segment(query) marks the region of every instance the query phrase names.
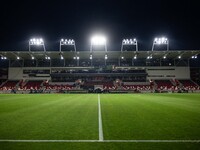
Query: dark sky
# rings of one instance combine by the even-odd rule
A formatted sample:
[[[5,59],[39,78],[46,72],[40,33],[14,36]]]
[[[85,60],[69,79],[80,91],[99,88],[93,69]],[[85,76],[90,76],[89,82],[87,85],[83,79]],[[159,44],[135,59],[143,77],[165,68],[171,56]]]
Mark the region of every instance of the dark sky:
[[[42,37],[46,43],[47,50],[57,50],[59,46],[59,40],[62,38],[73,38],[76,42],[78,50],[89,50],[90,38],[94,33],[102,32],[101,33],[105,34],[108,40],[108,50],[119,50],[122,38],[131,38],[136,37],[138,40],[140,50],[151,50],[152,42],[155,36],[167,36],[170,41],[170,49],[200,49],[200,7],[197,0],[173,0],[175,1],[167,0],[137,0],[139,1],[131,0],[116,1],[106,0],[59,0],[39,1],[35,0],[17,1],[16,2],[7,0],[8,1],[1,2],[0,11],[0,50],[28,50],[28,40],[33,37]]]

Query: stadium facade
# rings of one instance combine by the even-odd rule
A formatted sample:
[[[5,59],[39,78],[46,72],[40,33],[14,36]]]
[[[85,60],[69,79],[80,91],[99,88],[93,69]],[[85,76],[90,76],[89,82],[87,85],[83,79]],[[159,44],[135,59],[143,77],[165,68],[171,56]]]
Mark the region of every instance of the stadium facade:
[[[104,44],[97,47],[93,46],[89,51],[76,51],[75,42],[71,40],[68,44],[60,42],[60,49],[56,51],[49,51],[44,48],[44,43],[41,43],[34,48],[34,43],[29,43],[29,51],[0,51],[1,77],[1,93],[8,93],[12,92],[23,93],[36,93],[40,92],[44,93],[56,92],[69,93],[76,92],[80,93],[95,92],[125,93],[132,92],[132,93],[139,92],[199,92],[200,74],[200,62],[199,58],[200,50],[157,50],[153,49],[149,51],[141,51],[137,49],[136,43],[127,44],[128,41],[123,41],[121,50],[117,51],[108,51]]]

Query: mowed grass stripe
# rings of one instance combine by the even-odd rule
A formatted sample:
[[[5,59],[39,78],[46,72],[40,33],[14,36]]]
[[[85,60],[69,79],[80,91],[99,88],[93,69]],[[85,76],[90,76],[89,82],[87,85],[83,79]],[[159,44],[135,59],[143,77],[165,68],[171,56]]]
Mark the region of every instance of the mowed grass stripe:
[[[183,140],[181,139],[190,140],[194,140],[199,139],[200,135],[200,111],[199,107],[200,101],[200,94],[182,94],[184,95],[176,94],[122,94],[120,95],[114,94],[112,95],[102,95],[101,98],[102,113],[104,130],[104,139],[107,140],[111,139],[116,140],[150,140],[154,139],[165,140]]]
[[[82,139],[98,139],[98,114],[97,99],[96,95],[69,95],[56,94],[52,95],[26,95],[24,99],[24,95],[10,95],[1,97],[0,106],[1,113],[0,114],[0,139],[50,139],[60,139],[58,140],[66,139],[75,140]]]

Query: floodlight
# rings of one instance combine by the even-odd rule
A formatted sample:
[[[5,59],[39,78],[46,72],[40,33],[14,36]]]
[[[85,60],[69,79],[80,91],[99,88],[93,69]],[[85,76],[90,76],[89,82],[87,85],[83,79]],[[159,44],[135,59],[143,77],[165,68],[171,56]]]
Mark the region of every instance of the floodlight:
[[[21,58],[17,56],[17,60],[19,60]]]
[[[167,44],[168,43],[168,39],[164,37],[160,38],[155,38],[154,40],[154,44],[159,44],[157,45],[163,44]]]
[[[181,59],[181,56],[178,56],[179,59]]]
[[[76,49],[75,40],[71,39],[61,39],[60,42],[60,52],[63,45],[64,47],[64,45],[67,46],[73,46],[76,53]]]
[[[92,55],[90,55],[90,60],[92,60]]]
[[[8,58],[4,56],[1,57],[2,60],[6,60]]]
[[[52,59],[48,56],[45,56],[46,61],[47,60],[48,60]]]
[[[63,60],[64,59],[62,55],[61,56],[61,60]]]
[[[167,50],[169,50],[169,41],[166,37],[162,37],[158,38],[156,37],[153,42],[152,51],[154,50],[154,46],[157,45],[167,45]]]
[[[194,59],[197,59],[197,55],[194,55],[190,58]]]
[[[73,59],[79,60],[81,58],[78,56],[74,56]]]
[[[109,59],[108,58],[107,54],[106,56],[105,54],[105,60]]]
[[[105,37],[100,35],[96,35],[95,37],[94,35],[91,39],[91,44],[94,45],[105,45],[106,43],[106,38]]]
[[[166,56],[163,56],[163,59],[166,59]]]
[[[152,55],[150,55],[146,57],[148,58],[146,59],[152,59],[153,58]]]
[[[103,46],[105,50],[106,53],[107,51],[107,41],[105,36],[101,35],[96,35],[92,37],[91,40],[90,53],[94,52],[93,51],[93,47],[96,46],[94,47],[99,46]]]
[[[123,45],[137,45],[137,41],[134,37],[134,39],[123,39],[122,42]]]
[[[121,51],[123,51],[123,46],[127,45],[128,46],[132,46],[130,45],[136,46],[136,51],[138,51],[138,46],[136,38],[132,39],[123,39],[122,42]]]
[[[34,39],[30,39],[29,42],[29,51],[31,51],[31,46],[43,46],[45,52],[46,50],[45,49],[44,40],[41,38],[32,38]]]
[[[43,39],[42,38],[38,39],[37,39],[33,38],[35,39],[30,39],[29,44],[32,45],[43,45],[44,43]]]
[[[123,55],[121,58],[122,59],[124,59]]]
[[[137,59],[137,56],[135,54],[134,59]]]
[[[35,59],[32,55],[31,59],[34,60]]]

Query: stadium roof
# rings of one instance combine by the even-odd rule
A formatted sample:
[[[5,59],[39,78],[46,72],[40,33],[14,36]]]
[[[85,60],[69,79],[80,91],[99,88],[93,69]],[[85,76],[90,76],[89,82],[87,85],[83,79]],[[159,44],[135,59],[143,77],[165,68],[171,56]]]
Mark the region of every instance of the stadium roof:
[[[165,56],[170,59],[177,59],[179,55],[183,59],[188,59],[192,57],[192,56],[196,56],[200,54],[200,50],[176,50],[170,51],[172,50],[169,51],[122,51],[124,52],[118,51],[106,51],[108,52],[102,51],[94,51],[92,54],[93,58],[104,58],[105,54],[107,54],[108,58],[111,59],[117,59],[122,57],[122,56],[126,59],[135,57],[144,59],[148,57],[148,56],[152,56],[152,58],[162,58]],[[81,51],[77,52],[71,51],[61,51],[63,52],[55,51],[45,51],[47,52],[41,51],[30,52],[28,51],[0,51],[0,55],[1,57],[5,57],[8,59],[14,60],[18,57],[21,59],[30,59],[33,57],[36,59],[44,59],[46,55],[52,59],[59,59],[62,57],[61,56],[65,59],[73,59],[74,56],[79,56],[81,60],[82,59],[89,59],[90,54],[91,55],[90,51]]]

